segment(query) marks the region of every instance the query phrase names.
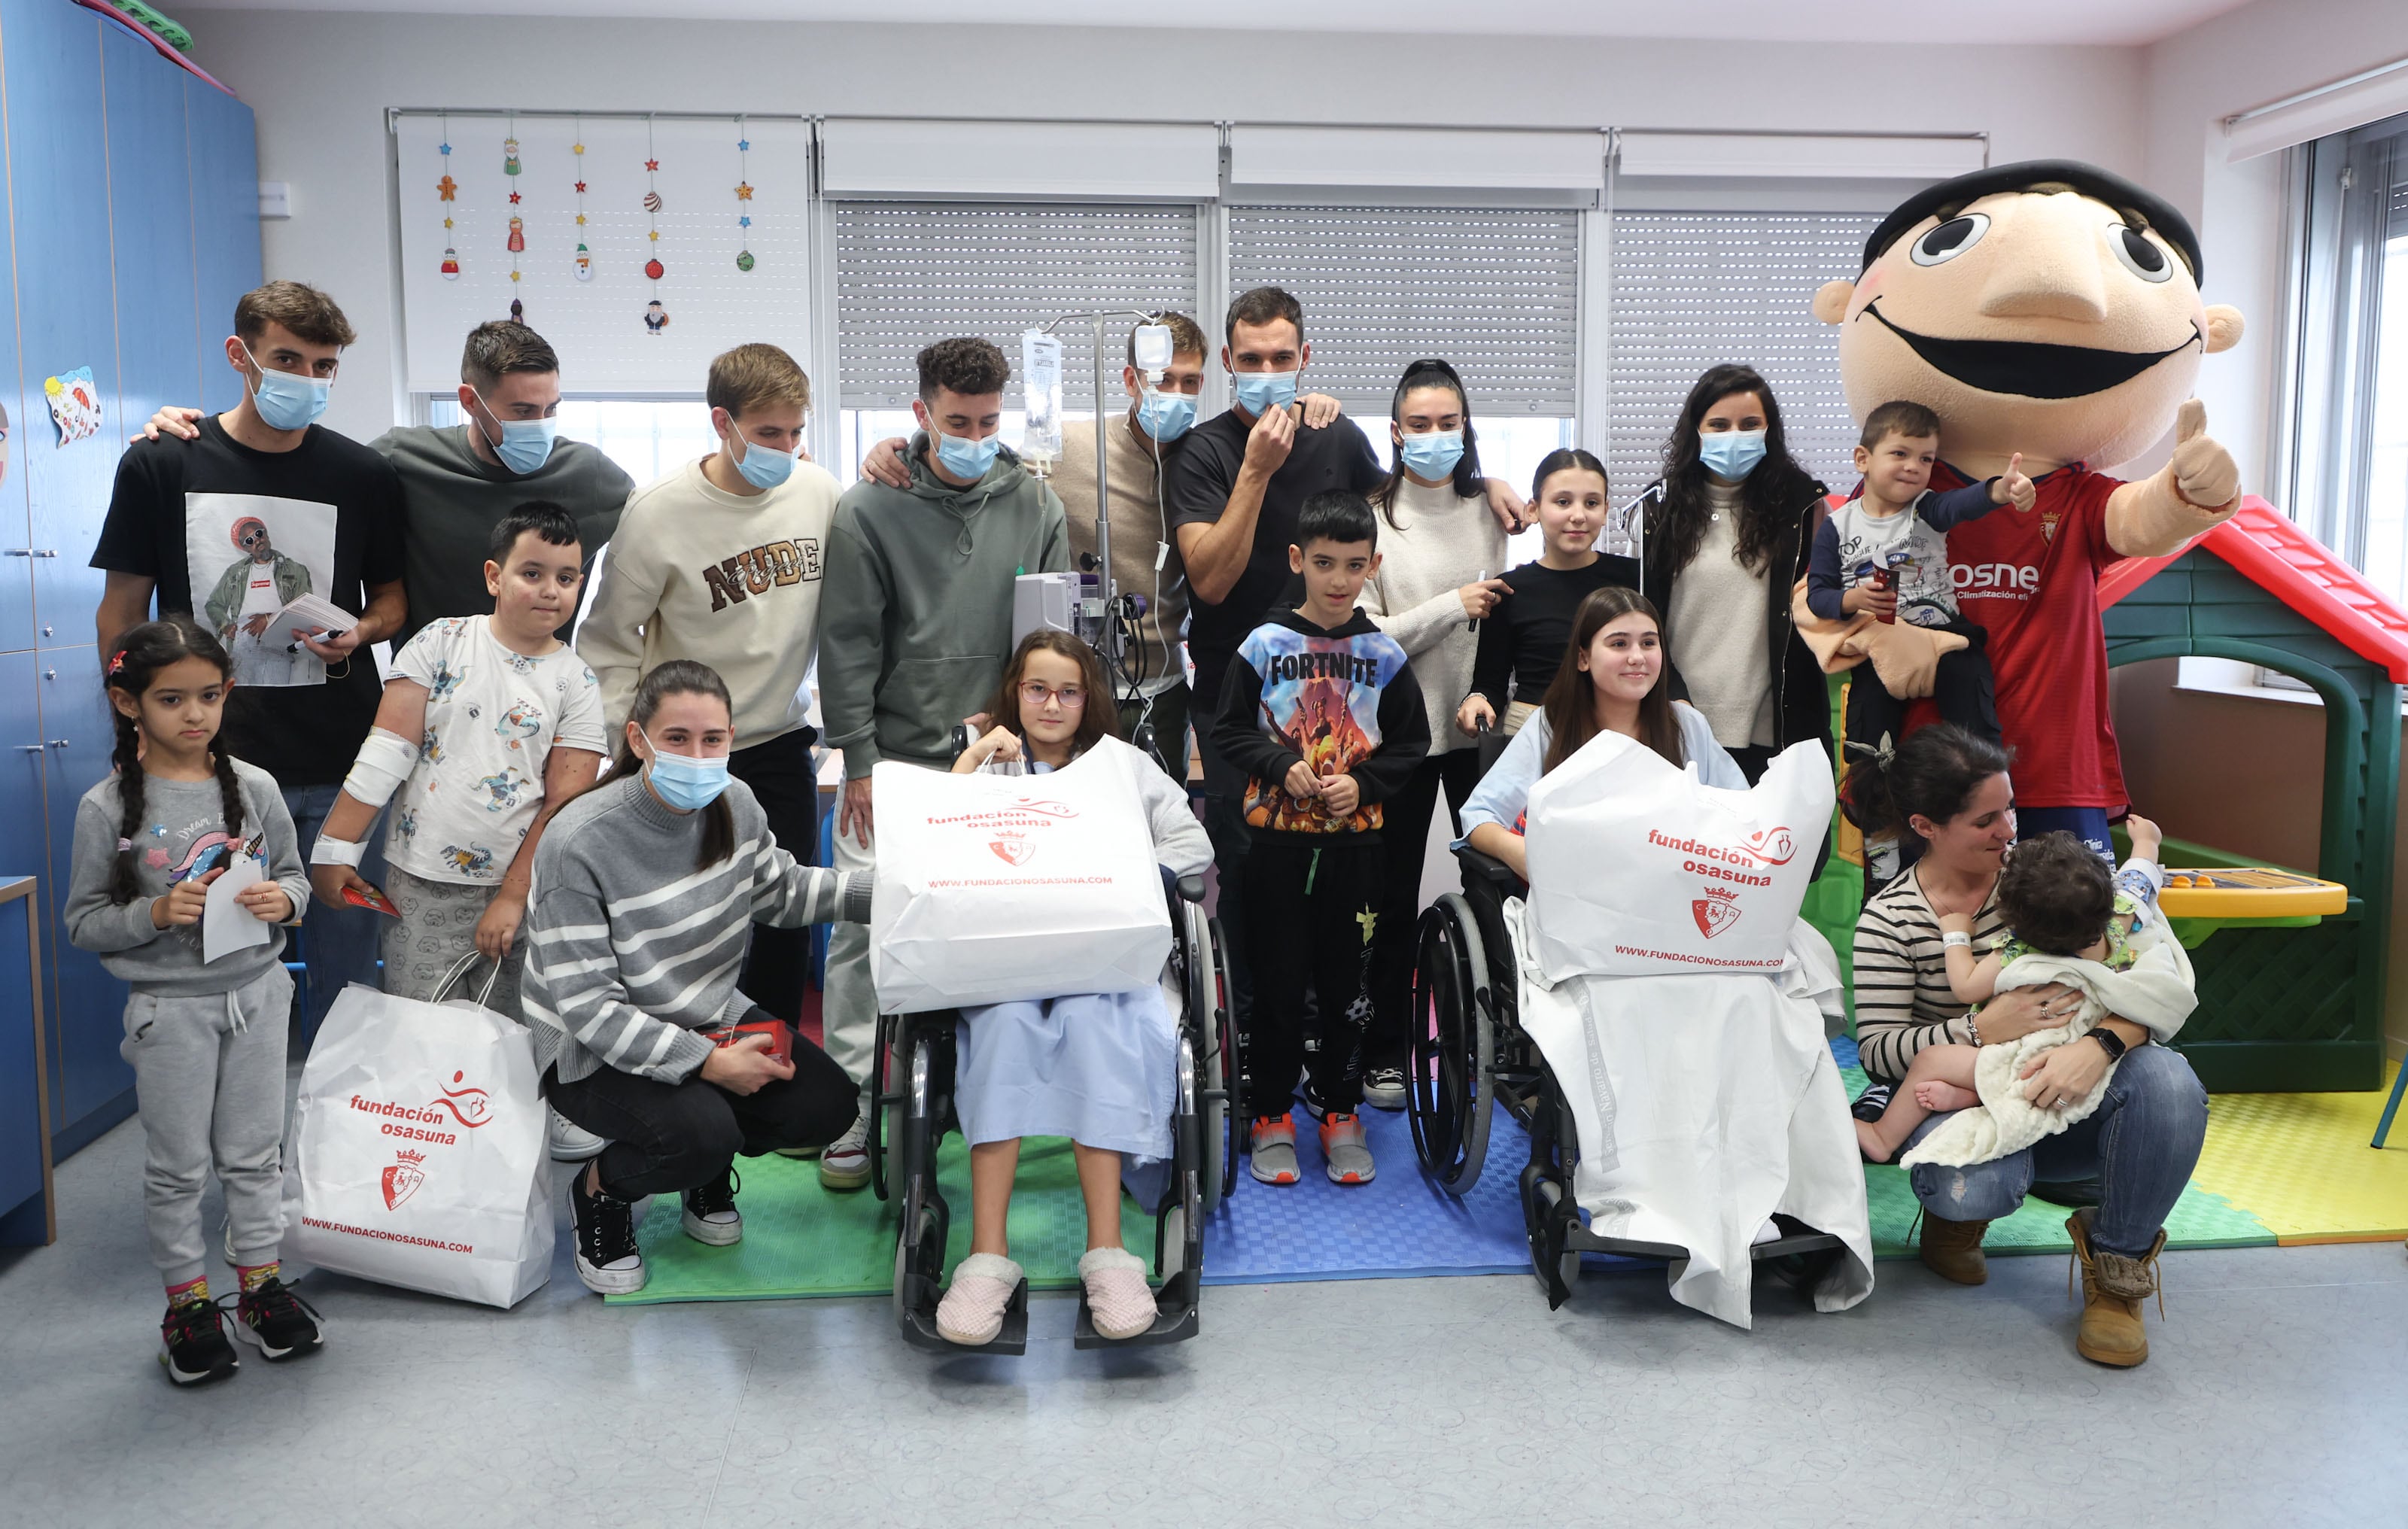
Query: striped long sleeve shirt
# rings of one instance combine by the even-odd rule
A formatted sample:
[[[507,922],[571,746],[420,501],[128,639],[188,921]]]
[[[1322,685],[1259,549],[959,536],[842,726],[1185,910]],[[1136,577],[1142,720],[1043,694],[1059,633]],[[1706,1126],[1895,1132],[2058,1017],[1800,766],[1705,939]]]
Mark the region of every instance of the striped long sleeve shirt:
[[[1868,901],[1860,915],[1854,941],[1854,998],[1857,1042],[1862,1067],[1873,1079],[1895,1082],[1902,1079],[1914,1053],[1926,1046],[1945,1042],[1971,1043],[1971,1036],[1962,1018],[1972,1006],[1956,1000],[1947,978],[1942,936],[1938,919],[1912,873],[1899,877]],[[1974,920],[1974,949],[1986,951],[2009,933],[1996,902],[1995,888]]]
[[[706,814],[672,812],[633,776],[601,785],[572,801],[553,820],[537,851],[532,899],[522,936],[528,947],[522,1002],[533,1028],[538,1069],[554,1066],[561,1081],[573,1081],[606,1067],[666,1082],[681,1082],[696,1073],[715,1043],[700,1032],[740,1020],[752,1004],[737,988],[752,922],[787,927],[834,920],[866,922],[869,918],[872,877],[804,865],[775,843],[753,794],[741,781],[730,781],[723,798],[734,815],[735,849],[729,858],[696,870]]]

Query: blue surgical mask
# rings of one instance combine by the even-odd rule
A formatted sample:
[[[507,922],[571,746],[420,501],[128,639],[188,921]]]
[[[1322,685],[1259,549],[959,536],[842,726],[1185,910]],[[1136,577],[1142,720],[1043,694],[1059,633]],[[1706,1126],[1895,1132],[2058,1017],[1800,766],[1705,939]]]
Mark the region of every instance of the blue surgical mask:
[[[1766,431],[1700,433],[1700,458],[1706,467],[1717,477],[1729,481],[1743,479],[1761,463],[1766,454]]]
[[[1421,479],[1433,480],[1448,478],[1455,470],[1464,453],[1463,432],[1454,431],[1402,436],[1399,450],[1404,466]]]
[[[775,451],[756,442],[741,441],[744,454],[733,462],[738,473],[753,487],[766,491],[776,488],[787,480],[796,459],[793,454]]]
[[[254,393],[254,407],[263,423],[277,431],[297,431],[311,424],[323,414],[330,399],[331,379],[308,378],[284,372],[268,370],[260,364],[245,344],[245,354],[260,371]]]
[[[1145,433],[1156,442],[1167,445],[1184,435],[1193,425],[1196,412],[1196,400],[1192,395],[1159,392],[1149,388],[1141,397],[1139,407],[1139,422]]]
[[[930,436],[935,444],[938,463],[954,478],[973,481],[982,479],[996,459],[1001,443],[998,436],[992,436],[974,440],[948,436],[931,429]]]
[[[653,756],[646,775],[654,793],[672,808],[693,812],[708,806],[724,793],[731,778],[726,756],[701,758],[665,751],[646,736],[646,741],[653,748]]]
[[[558,423],[555,418],[543,418],[538,420],[500,422],[501,440],[493,443],[496,454],[509,471],[522,477],[534,473],[547,463],[557,436]],[[490,414],[494,412],[479,392],[476,395]],[[480,422],[476,428],[483,429]]]
[[[1249,415],[1259,419],[1272,408],[1292,404],[1296,399],[1298,372],[1293,370],[1284,372],[1232,374],[1237,404]]]

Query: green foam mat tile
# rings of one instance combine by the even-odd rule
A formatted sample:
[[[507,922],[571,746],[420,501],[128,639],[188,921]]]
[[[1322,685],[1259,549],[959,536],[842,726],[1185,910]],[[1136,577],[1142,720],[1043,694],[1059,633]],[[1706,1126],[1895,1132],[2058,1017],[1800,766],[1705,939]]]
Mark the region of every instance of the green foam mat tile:
[[[678,1196],[656,1196],[638,1236],[650,1272],[641,1292],[606,1297],[613,1304],[885,1294],[892,1289],[898,1225],[896,1202],[878,1200],[870,1190],[834,1194],[819,1185],[816,1162],[770,1157],[738,1160],[745,1235],[734,1247],[708,1247],[683,1236]],[[1070,1143],[1064,1137],[1031,1137],[1025,1141],[1008,1225],[1010,1249],[1036,1291],[1073,1288],[1078,1282],[1076,1265],[1085,1248],[1085,1220]],[[950,1135],[939,1152],[939,1183],[952,1209],[946,1263],[949,1269],[969,1251],[968,1150],[958,1135]],[[1152,1253],[1154,1222],[1124,1193],[1121,1199],[1123,1245]]]
[[[2170,1250],[2275,1246],[2276,1236],[2256,1215],[2194,1184],[2187,1186],[2165,1222]],[[1919,1206],[1910,1187],[1908,1170],[1892,1165],[1867,1165],[1866,1174],[1871,1236],[1876,1259],[1901,1259],[1916,1257],[1913,1230]],[[2063,1225],[2071,1211],[2032,1197],[2009,1217],[1993,1222],[1984,1236],[1984,1251],[1995,1255],[2067,1253],[2072,1246]],[[1847,1094],[1853,1099],[1869,1081],[1859,1068],[1842,1068]]]

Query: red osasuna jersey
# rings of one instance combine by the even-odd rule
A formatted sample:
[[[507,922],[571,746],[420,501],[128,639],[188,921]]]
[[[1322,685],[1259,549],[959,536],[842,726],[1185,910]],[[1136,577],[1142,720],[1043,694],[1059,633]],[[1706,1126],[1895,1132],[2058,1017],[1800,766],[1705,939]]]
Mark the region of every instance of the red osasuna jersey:
[[[2108,667],[2098,593],[2099,577],[2119,556],[2107,543],[2104,507],[2121,481],[2075,464],[2036,479],[2036,505],[2028,514],[2005,507],[1951,530],[1947,540],[1952,579],[1962,615],[1985,628],[2002,735],[2014,752],[2012,777],[2017,806],[2123,807],[2128,801],[2108,702]],[[1933,467],[1931,489],[1959,488],[1970,480],[1942,462]]]

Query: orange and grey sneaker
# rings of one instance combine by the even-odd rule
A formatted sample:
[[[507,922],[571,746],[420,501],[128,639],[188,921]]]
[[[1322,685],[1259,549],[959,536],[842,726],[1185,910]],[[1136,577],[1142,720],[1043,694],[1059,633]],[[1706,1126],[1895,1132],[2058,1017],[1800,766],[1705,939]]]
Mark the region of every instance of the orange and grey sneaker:
[[[1368,1184],[1373,1180],[1377,1169],[1368,1144],[1365,1126],[1357,1113],[1327,1112],[1320,1126],[1320,1138],[1326,1164],[1326,1174],[1331,1181],[1345,1185]]]
[[[1283,1113],[1275,1117],[1256,1117],[1252,1127],[1251,1173],[1257,1181],[1273,1185],[1294,1185],[1299,1181],[1295,1129],[1289,1114]]]

